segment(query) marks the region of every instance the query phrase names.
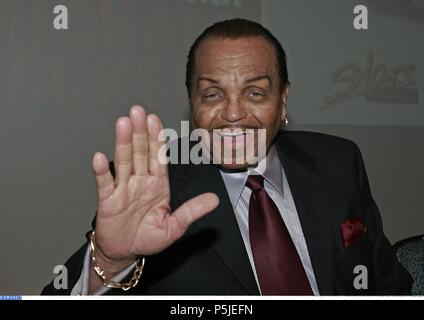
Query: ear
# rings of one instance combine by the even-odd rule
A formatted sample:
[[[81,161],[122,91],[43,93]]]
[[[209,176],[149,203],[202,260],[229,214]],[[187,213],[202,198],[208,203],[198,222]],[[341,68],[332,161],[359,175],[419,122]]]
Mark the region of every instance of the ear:
[[[287,82],[282,91],[281,96],[281,119],[284,120],[287,116],[287,106],[289,90],[290,86],[290,82]]]

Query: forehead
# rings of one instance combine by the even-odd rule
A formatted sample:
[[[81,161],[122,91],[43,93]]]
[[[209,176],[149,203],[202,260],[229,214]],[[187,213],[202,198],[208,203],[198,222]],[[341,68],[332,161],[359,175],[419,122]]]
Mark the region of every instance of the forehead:
[[[259,73],[265,73],[271,76],[277,74],[277,64],[275,50],[271,44],[265,39],[258,36],[249,37],[234,39],[213,37],[205,40],[199,47],[196,53],[196,59],[195,76],[200,76],[204,74],[219,76],[220,75],[236,72],[241,75],[247,75]]]

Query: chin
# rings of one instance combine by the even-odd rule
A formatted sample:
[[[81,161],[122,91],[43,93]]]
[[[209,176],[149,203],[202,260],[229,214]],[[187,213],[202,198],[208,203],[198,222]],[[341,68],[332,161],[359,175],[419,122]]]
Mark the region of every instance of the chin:
[[[221,158],[221,161],[219,163],[219,167],[221,167],[225,172],[225,170],[230,171],[245,171],[251,169],[257,169],[262,170],[259,168],[266,168],[262,166],[258,167],[258,164],[261,163],[262,158],[258,158],[256,157],[254,158],[250,158],[248,162],[246,159],[247,158],[239,159],[236,158],[228,159]]]
[[[229,171],[245,171],[248,169],[249,165],[248,163],[244,163],[242,164],[220,164],[219,166],[223,169]]]

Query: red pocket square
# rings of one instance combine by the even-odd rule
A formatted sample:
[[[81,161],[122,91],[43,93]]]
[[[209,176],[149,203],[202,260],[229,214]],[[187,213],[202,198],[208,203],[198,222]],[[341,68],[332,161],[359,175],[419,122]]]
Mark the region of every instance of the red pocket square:
[[[349,218],[341,223],[341,231],[345,249],[347,249],[354,243],[367,233],[367,229],[360,218]]]

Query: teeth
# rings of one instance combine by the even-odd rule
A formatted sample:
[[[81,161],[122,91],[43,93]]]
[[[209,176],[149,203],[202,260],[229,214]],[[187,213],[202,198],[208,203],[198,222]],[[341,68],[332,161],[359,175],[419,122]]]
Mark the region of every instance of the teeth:
[[[221,136],[226,137],[235,137],[246,134],[253,134],[254,130],[250,129],[247,130],[241,131],[239,131],[239,130],[231,132],[229,131],[225,131],[217,130],[216,133]]]
[[[244,132],[219,132],[218,134],[222,136],[229,137],[227,136],[234,137],[239,136],[244,134]]]

